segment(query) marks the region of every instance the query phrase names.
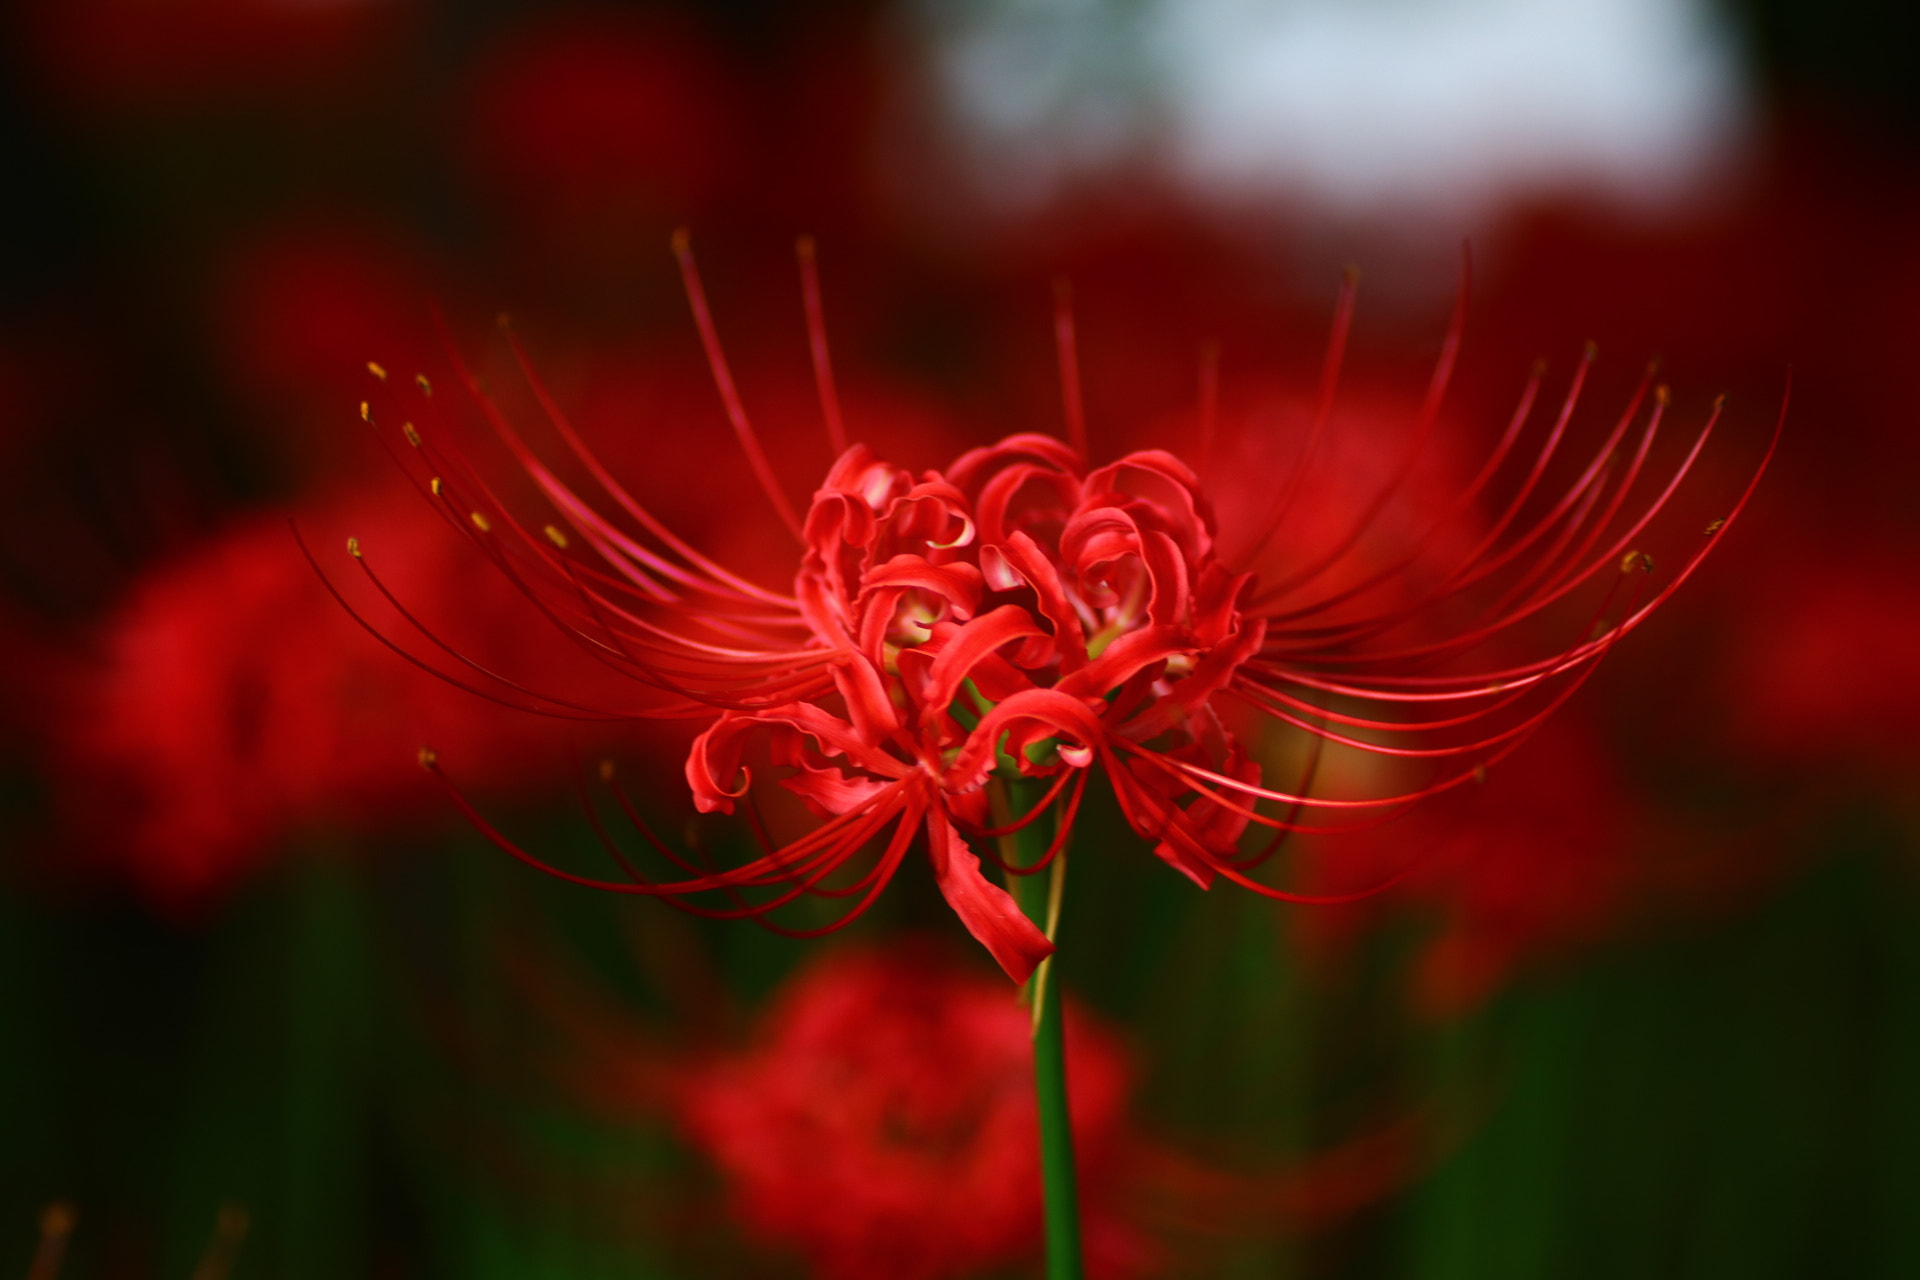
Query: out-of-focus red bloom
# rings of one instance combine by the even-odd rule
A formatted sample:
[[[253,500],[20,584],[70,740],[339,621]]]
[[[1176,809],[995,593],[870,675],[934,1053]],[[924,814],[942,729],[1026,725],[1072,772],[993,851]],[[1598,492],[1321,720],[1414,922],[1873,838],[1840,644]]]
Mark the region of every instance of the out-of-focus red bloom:
[[[1783,549],[1756,566],[1737,622],[1730,660],[1721,665],[1721,700],[1731,712],[1734,746],[1754,757],[1819,769],[1835,765],[1871,770],[1890,762],[1910,762],[1915,756],[1914,724],[1920,717],[1920,583],[1916,576],[1916,555],[1886,537],[1855,537]]]
[[[487,704],[392,658],[349,620],[313,576],[282,519],[262,519],[240,525],[148,573],[104,629],[97,664],[80,675],[58,726],[61,772],[75,823],[167,906],[188,907],[230,884],[296,827],[374,819],[434,798],[407,766],[424,736],[462,744],[462,756],[497,786],[539,777],[539,753],[526,750],[527,718]],[[484,625],[483,653],[526,661],[548,640],[543,627],[529,628],[514,594],[444,535],[430,509],[390,500],[360,500],[349,510],[317,508],[302,517],[309,532],[346,524],[370,545],[399,549],[396,579],[428,615],[445,614],[451,602]]]
[[[424,304],[435,288],[419,265],[422,255],[400,235],[375,223],[313,218],[276,227],[237,245],[216,273],[212,299],[212,337],[232,388],[260,405],[278,438],[271,441],[311,484],[342,454],[341,405],[354,395],[363,374],[368,341],[413,368],[436,345]]]
[[[466,148],[474,170],[504,199],[538,223],[590,221],[596,229],[615,220],[649,212],[676,219],[703,205],[737,175],[743,142],[732,75],[721,55],[692,25],[663,18],[578,10],[546,15],[505,34],[475,75]]]
[[[999,983],[925,939],[825,951],[787,981],[738,1039],[718,1029],[736,1020],[725,986],[686,949],[672,947],[671,972],[656,975],[676,996],[671,1030],[640,1018],[629,995],[591,972],[553,939],[516,932],[491,951],[535,1018],[531,1031],[563,1096],[603,1130],[670,1122],[716,1167],[731,1213],[764,1249],[801,1254],[827,1277],[993,1275],[1038,1250],[1041,1192],[1035,1147],[1030,1016]],[[1135,1059],[1071,1002],[1067,1007],[1071,1096],[1090,1269],[1098,1276],[1161,1274],[1177,1256],[1188,1273],[1209,1274],[1205,1260],[1233,1241],[1325,1227],[1409,1185],[1451,1141],[1434,1114],[1396,1102],[1369,1116],[1345,1139],[1276,1159],[1265,1149],[1237,1168],[1171,1146],[1129,1120],[1125,1107]],[[490,1061],[459,1033],[457,1013],[429,1009],[426,1019],[475,1070]],[[618,1224],[631,1224],[633,1188],[604,1197]],[[702,1240],[714,1239],[710,1213],[685,1202]],[[707,1198],[681,1178],[674,1190]]]
[[[1204,888],[1221,876],[1278,900],[1313,900],[1254,878],[1289,831],[1351,828],[1462,785],[1516,748],[1606,651],[1690,575],[1745,504],[1751,483],[1650,600],[1639,594],[1653,563],[1635,549],[1688,471],[1720,415],[1718,405],[1661,475],[1647,465],[1669,403],[1646,379],[1562,486],[1544,491],[1589,376],[1590,353],[1556,405],[1543,405],[1537,372],[1483,465],[1401,556],[1356,577],[1335,573],[1414,475],[1453,370],[1460,335],[1456,321],[1402,454],[1326,551],[1289,547],[1289,518],[1314,485],[1348,326],[1351,293],[1344,294],[1320,398],[1293,471],[1274,479],[1270,501],[1224,539],[1196,473],[1173,453],[1144,449],[1097,467],[1089,460],[1069,313],[1058,317],[1069,440],[1020,433],[917,476],[847,441],[815,305],[810,310],[823,416],[840,456],[801,519],[765,458],[722,354],[683,239],[681,266],[720,396],[762,491],[801,547],[791,591],[770,589],[734,573],[675,535],[587,453],[530,367],[526,374],[553,425],[617,511],[605,515],[536,453],[472,375],[462,375],[482,413],[558,514],[558,523],[524,525],[460,455],[432,399],[389,381],[376,418],[407,425],[401,447],[453,522],[586,652],[630,679],[627,698],[589,706],[503,679],[495,692],[556,715],[689,719],[706,725],[685,765],[696,805],[705,812],[746,810],[763,854],[729,870],[698,864],[641,830],[674,872],[650,878],[608,842],[630,878],[603,881],[556,870],[517,847],[458,799],[479,827],[511,854],[582,884],[680,901],[717,894],[725,903],[691,910],[761,919],[806,897],[841,907],[837,922],[786,931],[818,934],[864,912],[924,831],[935,879],[955,912],[1015,980],[1023,980],[1053,945],[981,870],[975,846],[1054,812],[1058,835],[1033,872],[1064,848],[1091,773],[1102,771],[1126,819],[1163,860]],[[1374,766],[1345,772],[1335,795],[1315,789],[1312,773],[1269,786],[1234,726],[1265,721]],[[1573,644],[1486,659],[1487,649],[1594,583],[1612,584],[1581,609]],[[768,770],[821,821],[806,833],[777,841],[758,812],[754,773]],[[1455,555],[1449,528],[1490,491],[1502,496],[1484,531]],[[993,811],[992,783],[1024,779],[1041,795],[1024,815]],[[1210,452],[1211,413],[1204,413],[1196,452]],[[1521,449],[1528,426],[1544,420],[1544,440]],[[1273,836],[1243,849],[1250,824]]]
[[[1411,996],[1416,1007],[1433,1016],[1448,1017],[1469,1011],[1500,989],[1521,965],[1560,956],[1599,939],[1617,915],[1623,890],[1639,863],[1635,843],[1644,833],[1632,795],[1612,776],[1599,743],[1579,728],[1556,722],[1480,785],[1461,790],[1399,823],[1316,848],[1315,878],[1329,887],[1374,880],[1385,870],[1404,864],[1409,847],[1430,851],[1418,869],[1390,892],[1371,900],[1314,913],[1297,921],[1297,934],[1310,950],[1325,955],[1387,910],[1402,909],[1433,916],[1433,927],[1413,964]]]
[[[1020,1261],[1040,1244],[1041,1203],[1029,1014],[999,985],[926,951],[902,948],[885,952],[845,951],[813,964],[779,993],[750,1047],[689,1065],[680,1088],[682,1128],[726,1177],[739,1220],[764,1244],[796,1250],[830,1280],[926,1280],[973,1275]],[[1075,1148],[1085,1182],[1090,1261],[1095,1275],[1133,1271],[1143,1247],[1103,1200],[1115,1174],[1128,1082],[1124,1056],[1116,1042],[1070,1007],[1067,1019]]]
[[[1392,607],[1418,608],[1425,597],[1439,591],[1450,569],[1471,557],[1488,530],[1483,511],[1460,508],[1459,497],[1483,459],[1469,455],[1458,415],[1443,415],[1434,424],[1415,472],[1397,477],[1421,418],[1418,398],[1355,391],[1334,406],[1319,443],[1313,480],[1295,496],[1281,547],[1270,545],[1251,566],[1262,572],[1284,572],[1288,565],[1327,563],[1317,582],[1324,597],[1345,596],[1326,606],[1325,623],[1359,621]],[[1276,381],[1241,377],[1220,405],[1221,436],[1202,477],[1224,527],[1251,527],[1266,516],[1274,499],[1273,476],[1287,476],[1302,463],[1299,450],[1312,431],[1316,406],[1294,388],[1282,388]],[[1397,480],[1393,501],[1356,529],[1356,515]]]
[[[363,375],[366,343],[373,340],[395,360],[406,359],[410,365],[432,349],[432,329],[423,322],[423,302],[433,290],[418,267],[418,249],[384,228],[341,220],[311,220],[278,227],[237,247],[221,270],[215,303],[216,338],[233,373],[244,384],[282,402],[290,395],[328,399],[331,419],[338,420],[339,397]]]

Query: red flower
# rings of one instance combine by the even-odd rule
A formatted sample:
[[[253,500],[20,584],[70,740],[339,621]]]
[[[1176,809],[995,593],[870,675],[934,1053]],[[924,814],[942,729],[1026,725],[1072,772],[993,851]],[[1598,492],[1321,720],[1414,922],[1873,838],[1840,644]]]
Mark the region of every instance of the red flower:
[[[843,952],[813,966],[781,992],[750,1049],[698,1062],[686,1069],[679,1095],[683,1130],[725,1175],[740,1220],[764,1243],[795,1249],[831,1280],[921,1280],[978,1274],[1019,1261],[1039,1245],[1041,1201],[1029,1016],[998,986],[925,952],[908,949],[884,953]],[[1123,1127],[1127,1074],[1118,1045],[1071,1010],[1067,1021],[1076,1152],[1089,1182],[1089,1233],[1096,1271],[1118,1272],[1141,1247],[1116,1217],[1099,1206]]]
[[[1204,888],[1220,876],[1277,899],[1310,900],[1253,878],[1286,832],[1361,825],[1466,782],[1517,747],[1608,649],[1688,577],[1745,503],[1751,484],[1650,601],[1637,594],[1652,561],[1635,550],[1720,420],[1718,404],[1664,478],[1647,475],[1669,398],[1644,380],[1588,461],[1550,501],[1541,490],[1580,399],[1592,356],[1580,364],[1557,410],[1537,415],[1538,373],[1483,468],[1406,556],[1358,579],[1329,577],[1411,476],[1453,370],[1460,329],[1451,332],[1405,454],[1377,494],[1352,515],[1352,533],[1321,555],[1286,556],[1288,515],[1312,479],[1349,320],[1346,294],[1302,460],[1228,554],[1196,473],[1173,453],[1146,449],[1097,467],[1088,462],[1070,319],[1063,301],[1059,326],[1070,441],[1021,433],[918,476],[846,441],[809,274],[809,310],[824,418],[840,455],[801,519],[762,453],[722,354],[683,239],[676,249],[722,401],[762,490],[802,547],[790,592],[743,579],[670,532],[589,455],[529,367],[533,393],[618,514],[603,514],[535,453],[471,375],[461,373],[478,406],[560,517],[537,533],[522,524],[454,449],[428,398],[394,387],[381,421],[402,421],[441,508],[548,616],[600,662],[630,677],[631,696],[614,706],[573,703],[503,679],[488,688],[550,714],[705,721],[685,768],[696,805],[707,813],[747,808],[763,854],[729,870],[694,863],[642,831],[677,870],[664,880],[644,875],[613,847],[630,879],[601,881],[557,870],[517,848],[459,799],[473,821],[511,854],[582,884],[676,900],[722,895],[706,914],[761,918],[805,897],[847,905],[825,931],[861,914],[886,885],[922,831],[936,881],[962,922],[1021,981],[1053,945],[982,871],[973,844],[1057,812],[1058,837],[1033,872],[1065,846],[1091,773],[1102,771],[1126,819],[1166,862]],[[1269,786],[1237,729],[1267,720],[1380,766],[1344,794],[1313,794],[1313,774]],[[1487,531],[1409,600],[1404,577],[1509,464],[1521,474]],[[1472,656],[1596,581],[1611,581],[1566,648],[1475,662]],[[807,833],[776,843],[754,806],[753,771],[770,766],[821,822]],[[1017,819],[990,811],[990,781],[1028,779],[1045,794]],[[1552,423],[1531,460],[1516,445],[1535,415]],[[1243,850],[1250,824],[1274,837]]]

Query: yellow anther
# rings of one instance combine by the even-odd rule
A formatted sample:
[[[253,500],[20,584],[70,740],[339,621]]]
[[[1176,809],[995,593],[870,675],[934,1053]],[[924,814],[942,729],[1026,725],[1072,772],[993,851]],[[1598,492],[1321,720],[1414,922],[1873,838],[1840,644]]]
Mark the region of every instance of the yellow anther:
[[[418,762],[423,769],[434,770],[437,766],[437,751],[427,746],[423,746],[418,749],[417,758]]]
[[[442,492],[442,482],[440,477],[435,476],[430,479],[430,492],[435,496],[439,496]]]
[[[1705,536],[1711,536],[1719,532],[1726,524],[1726,519],[1715,519],[1706,527]]]
[[[610,759],[602,759],[598,765],[598,776],[602,782],[612,782],[615,770],[614,762]]]
[[[1724,408],[1727,398],[1726,393],[1721,393],[1715,397],[1711,407],[1716,413]]]
[[[670,238],[670,249],[676,255],[685,254],[690,248],[690,233],[686,227],[680,227],[675,229]]]
[[[359,405],[359,413],[363,420],[370,423],[371,421],[370,406],[368,402],[362,401]]]
[[[1484,763],[1477,763],[1474,768],[1472,774],[1473,780],[1477,783],[1485,783],[1488,776],[1488,772]]]
[[[368,361],[366,366],[369,372],[381,381],[385,382],[388,376],[387,371],[383,366],[378,363],[373,361]]]
[[[1653,569],[1653,560],[1650,554],[1635,550],[1627,553],[1623,558],[1620,565],[1621,573],[1629,573],[1637,569],[1644,573],[1651,573]]]
[[[1657,404],[1664,407],[1670,404],[1671,393],[1668,385],[1661,384],[1655,388],[1655,397]]]
[[[78,1216],[76,1208],[69,1202],[57,1201],[45,1207],[40,1218],[40,1229],[43,1237],[60,1238],[70,1235],[77,1224]]]
[[[416,374],[415,381],[420,390],[424,395],[431,396],[433,392],[432,386],[425,374]]]
[[[350,555],[357,559],[362,558],[362,551],[357,537],[349,536],[346,541],[347,549]]]
[[[403,436],[411,446],[417,448],[421,447],[422,439],[417,430],[411,422],[405,422],[402,427]]]
[[[490,523],[482,513],[475,511],[470,514],[470,520],[477,529],[484,533],[490,532],[491,528]]]
[[[557,548],[564,549],[568,546],[568,540],[563,532],[552,524],[546,524],[543,530],[545,535]]]

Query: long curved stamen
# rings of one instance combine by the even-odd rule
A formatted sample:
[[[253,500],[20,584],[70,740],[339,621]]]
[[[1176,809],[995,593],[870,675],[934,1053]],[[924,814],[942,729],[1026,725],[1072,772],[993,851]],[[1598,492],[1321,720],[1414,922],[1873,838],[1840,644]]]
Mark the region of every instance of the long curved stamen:
[[[836,458],[847,451],[849,442],[831,366],[818,273],[816,244],[813,237],[802,235],[795,243],[801,278],[809,345],[816,388],[830,445]]]
[[[1290,810],[1261,851],[1240,858],[1226,860],[1239,869],[1249,873],[1264,864],[1277,854],[1296,831],[1295,824],[1305,806],[1296,804]],[[1310,732],[1308,756],[1299,781],[1293,789],[1304,796],[1311,789],[1324,756],[1325,739],[1318,734]]]
[[[509,327],[504,332],[518,366],[546,416],[575,455],[594,478],[620,506],[677,555],[720,584],[756,601],[792,608],[793,598],[775,593],[739,577],[694,549],[651,513],[620,486],[590,450],[552,396],[527,353],[516,331]],[[511,436],[509,447],[520,438],[475,383],[472,390],[484,400],[490,422],[499,430],[503,425]]]
[[[1070,281],[1062,277],[1054,282],[1054,329],[1064,415],[1068,442],[1082,460],[1090,458],[1079,365]]]
[[[1459,569],[1425,597],[1400,610],[1372,621],[1335,628],[1303,628],[1271,633],[1293,643],[1312,636],[1321,646],[1347,642],[1388,630],[1419,613],[1458,596],[1496,574],[1557,527],[1563,528],[1559,540],[1537,561],[1549,565],[1548,574],[1557,573],[1556,558],[1575,535],[1600,496],[1606,465],[1642,399],[1637,396],[1579,479],[1551,509],[1510,545],[1466,572]],[[1551,588],[1540,590],[1520,603],[1504,598],[1489,612],[1490,620],[1441,644],[1327,657],[1325,661],[1353,665],[1403,664],[1457,653],[1541,611],[1614,562],[1660,512],[1693,465],[1718,419],[1717,409],[1665,488],[1630,527],[1616,539],[1610,551],[1594,557],[1584,570],[1563,572]],[[1659,420],[1655,416],[1642,443],[1643,453]],[[1629,473],[1637,478],[1641,459],[1637,458]],[[1562,525],[1570,509],[1574,509],[1572,521]],[[1611,520],[1617,501],[1609,509],[1607,519]],[[1590,549],[1592,536],[1582,546]]]
[[[1470,509],[1509,455],[1530,416],[1544,377],[1544,369],[1537,363],[1522,391],[1518,404],[1499,440],[1475,477],[1456,497],[1453,503],[1416,538],[1408,551],[1356,584],[1335,594],[1280,613],[1267,613],[1257,604],[1266,598],[1263,592],[1248,611],[1268,618],[1271,623],[1284,622],[1332,609],[1391,581],[1419,561],[1442,530]]]
[[[376,640],[419,669],[470,694],[512,709],[564,719],[603,721],[631,720],[631,716],[601,712],[577,714],[514,702],[439,669],[393,639],[373,624],[351,605],[320,566],[295,524],[290,521],[290,528],[302,553],[328,592],[352,620]]]
[[[1253,543],[1236,557],[1241,564],[1251,563],[1261,555],[1289,516],[1311,470],[1331,417],[1357,297],[1358,270],[1350,267],[1344,271],[1323,362],[1319,393],[1311,426],[1301,454],[1289,476],[1287,483]]]
[[[1042,816],[1058,797],[1075,775],[1084,774],[1082,770],[1063,770],[1052,785],[1030,809],[1026,814],[1009,824],[996,826],[980,827],[956,816],[954,820],[955,826],[967,835],[979,838],[997,840],[1025,829]]]
[[[763,491],[796,539],[805,540],[799,520],[773,472],[749,420],[722,350],[690,248],[690,237],[684,228],[674,232],[671,244],[717,389],[730,422]]]
[[[1044,853],[1031,864],[1014,864],[1001,853],[998,846],[1001,838],[1023,830],[1052,809],[1053,798],[1058,795],[1066,775],[1025,815],[1010,824],[990,829],[974,829],[968,833],[990,841],[981,846],[981,852],[989,862],[1008,874],[1020,876],[1032,875],[1048,869],[1065,849],[1070,838],[1087,782],[1088,770],[1075,768],[1072,772],[1073,791],[1060,814],[1053,839]]]
[[[1618,561],[1664,508],[1696,463],[1721,416],[1721,406],[1717,403],[1712,414],[1682,461],[1659,494],[1651,501],[1645,511],[1603,551],[1594,556],[1586,568],[1571,572],[1550,590],[1543,591],[1487,624],[1443,645],[1432,645],[1371,656],[1370,660],[1378,662],[1407,662],[1444,650],[1458,651],[1479,643],[1488,637],[1542,611]],[[1700,557],[1695,555],[1685,571],[1689,574]]]
[[[1453,314],[1418,415],[1410,444],[1397,470],[1355,521],[1348,534],[1317,561],[1269,589],[1277,598],[1312,582],[1341,561],[1356,547],[1373,523],[1414,472],[1437,419],[1453,375],[1464,334],[1470,283],[1470,261],[1463,247],[1462,269]]]
[[[460,532],[535,605],[538,610],[596,661],[608,666],[612,652],[556,612],[547,598],[527,579],[489,535],[460,524]],[[632,625],[641,630],[653,632],[670,645],[659,651],[685,659],[688,655],[751,663],[763,657],[785,664],[814,658],[824,660],[825,650],[794,650],[757,655],[705,645],[634,619]],[[715,668],[705,665],[678,669],[651,661],[624,673],[672,693],[721,706],[738,705],[711,691],[699,691],[673,677],[712,677]],[[503,512],[501,517],[509,528],[518,528]],[[724,679],[717,683],[722,691],[727,686]],[[523,541],[532,542],[521,530]]]
[[[913,798],[915,787],[904,781],[876,792],[865,804],[832,820],[779,850],[776,855],[764,856],[730,871],[712,873],[681,881],[609,881],[570,872],[528,852],[490,825],[440,767],[436,753],[423,752],[422,763],[481,835],[518,861],[569,883],[627,895],[672,898],[717,891],[790,882],[801,859],[827,864],[818,875],[828,874],[854,850],[848,849],[835,858],[850,833],[863,839]],[[753,909],[769,911],[794,900],[803,890],[793,888],[772,902]]]

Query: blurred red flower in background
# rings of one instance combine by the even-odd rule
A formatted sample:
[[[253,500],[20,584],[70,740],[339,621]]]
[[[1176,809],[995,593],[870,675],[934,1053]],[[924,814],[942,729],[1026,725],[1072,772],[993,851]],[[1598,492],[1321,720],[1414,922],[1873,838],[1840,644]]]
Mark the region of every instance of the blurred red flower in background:
[[[1647,834],[1637,801],[1612,773],[1601,745],[1589,726],[1557,719],[1480,784],[1456,792],[1398,822],[1336,841],[1315,842],[1306,856],[1314,882],[1330,890],[1371,882],[1407,861],[1407,849],[1425,850],[1420,866],[1385,895],[1297,916],[1292,931],[1310,955],[1329,960],[1347,950],[1359,932],[1396,911],[1426,916],[1432,923],[1415,955],[1409,975],[1411,1003],[1428,1016],[1453,1017],[1475,1010],[1525,965],[1554,960],[1602,939],[1615,921],[1640,860]]]
[[[1920,715],[1920,590],[1914,548],[1891,536],[1829,530],[1818,541],[1799,540],[1747,565],[1730,655],[1717,671],[1723,705],[1730,710],[1731,747],[1752,759],[1777,767],[1784,764],[1803,775],[1843,770],[1889,782],[1906,778],[1916,754],[1914,726]]]
[[[617,1224],[631,1219],[633,1195],[674,1196],[698,1240],[714,1242],[712,1208],[721,1207],[757,1248],[800,1254],[826,1277],[974,1275],[1024,1263],[1040,1245],[1041,1195],[1031,1071],[1031,1015],[1001,983],[929,938],[908,937],[814,951],[746,1022],[696,948],[673,947],[667,981],[678,1014],[670,1025],[639,1016],[628,993],[585,966],[559,939],[516,931],[489,949],[535,1019],[527,1026],[563,1101],[604,1132],[647,1132],[664,1119],[717,1170],[724,1203],[711,1207],[705,1189],[676,1173],[671,1193],[622,1187],[604,1201]],[[1344,1137],[1322,1133],[1303,1151],[1196,1155],[1142,1128],[1127,1105],[1139,1062],[1091,1013],[1067,1004],[1070,1097],[1091,1270],[1099,1276],[1162,1274],[1176,1256],[1192,1270],[1245,1239],[1329,1228],[1405,1186],[1451,1139],[1432,1113],[1393,1095],[1355,1115]],[[454,1055],[480,1070],[487,1057],[466,1046],[457,1015],[443,1009],[426,1022],[441,1028]],[[661,963],[656,931],[638,923],[635,932]]]
[[[55,722],[60,779],[73,824],[165,906],[188,909],[225,889],[297,829],[367,822],[419,809],[435,795],[407,765],[425,737],[460,742],[474,769],[496,786],[522,789],[551,781],[554,763],[564,762],[552,725],[492,706],[395,659],[357,628],[311,573],[283,520],[257,517],[150,569],[102,629],[94,663],[74,662],[63,714]],[[476,651],[524,660],[546,647],[545,628],[529,621],[512,589],[446,538],[430,508],[392,492],[357,496],[349,506],[312,505],[300,518],[309,533],[350,527],[370,545],[397,548],[395,581],[430,616],[455,608],[474,625]]]
[[[313,216],[261,230],[232,246],[218,274],[214,300],[214,339],[236,383],[281,407],[291,399],[326,402],[331,420],[338,421],[341,401],[364,373],[366,352],[372,345],[412,368],[435,349],[425,301],[433,295],[420,249],[395,230],[369,219]]]
[[[1538,370],[1483,465],[1400,557],[1354,580],[1331,577],[1414,476],[1458,356],[1458,315],[1404,449],[1328,550],[1289,558],[1261,578],[1229,567],[1201,480],[1176,456],[1152,449],[1090,467],[1071,317],[1063,302],[1057,321],[1069,441],[1020,434],[917,477],[846,441],[806,253],[803,259],[823,418],[839,457],[802,523],[767,460],[727,367],[683,238],[675,241],[719,395],[764,495],[804,548],[791,595],[742,579],[674,535],[589,455],[521,354],[532,392],[585,471],[622,512],[603,516],[536,454],[471,374],[462,375],[474,402],[565,525],[524,526],[464,459],[434,401],[388,383],[380,412],[449,518],[586,652],[630,682],[618,703],[573,702],[497,677],[493,694],[551,714],[706,722],[686,766],[696,805],[709,813],[752,802],[752,752],[824,823],[783,843],[751,812],[763,855],[728,871],[700,868],[640,828],[675,873],[648,879],[609,841],[628,881],[595,880],[549,866],[498,833],[455,791],[470,819],[513,856],[579,883],[676,900],[721,893],[729,904],[694,911],[761,918],[806,896],[844,904],[835,923],[781,931],[818,934],[860,915],[892,877],[923,824],[936,880],[956,914],[1017,981],[1053,946],[980,867],[966,840],[1008,833],[1055,811],[1059,835],[1033,872],[1064,848],[1092,766],[1100,765],[1128,822],[1164,860],[1203,887],[1219,876],[1281,900],[1310,900],[1252,877],[1289,831],[1340,829],[1457,787],[1515,749],[1618,639],[1687,578],[1745,504],[1757,474],[1650,601],[1637,588],[1654,563],[1637,548],[1720,420],[1719,404],[1671,462],[1648,466],[1669,399],[1646,378],[1590,454],[1547,490],[1593,360],[1578,365],[1557,408],[1541,408]],[[1236,539],[1232,562],[1264,565],[1319,465],[1350,319],[1351,289],[1343,294],[1317,405],[1295,466]],[[1234,726],[1267,719],[1369,764],[1339,773],[1343,794],[1315,793],[1313,767],[1294,789],[1268,788]],[[1580,638],[1511,651],[1511,637],[1591,582],[1614,582],[1578,624]],[[1454,530],[1502,472],[1511,476],[1496,518],[1457,555]],[[990,797],[994,778],[1026,778],[1045,794],[1022,816]],[[1550,422],[1532,458],[1516,447],[1535,417]],[[1275,832],[1264,849],[1239,847],[1249,823]],[[1213,412],[1206,410],[1197,452],[1212,452]]]
[[[259,425],[250,443],[263,445],[308,488],[321,486],[348,458],[358,464],[361,455],[341,444],[361,442],[361,433],[343,431],[341,405],[350,402],[365,372],[365,351],[378,348],[407,367],[419,367],[436,347],[427,300],[445,285],[422,264],[430,260],[404,234],[373,219],[314,215],[262,229],[229,247],[213,276],[209,335],[228,389],[251,408]]]
[[[737,104],[743,96],[723,55],[694,24],[662,15],[565,8],[533,17],[504,32],[474,72],[463,142],[467,162],[497,204],[534,226],[600,246],[603,236],[631,235],[637,219],[649,214],[671,220],[687,217],[740,179],[747,140]]]
[[[1036,1109],[1031,1081],[1031,1019],[1004,986],[925,949],[904,946],[885,951],[841,951],[812,964],[779,993],[749,1047],[689,1063],[679,1085],[681,1128],[726,1178],[738,1218],[760,1243],[793,1249],[830,1280],[925,1280],[972,1275],[1019,1262],[1037,1249],[1042,1229]],[[1090,1269],[1096,1277],[1141,1271],[1147,1247],[1116,1211],[1110,1196],[1119,1175],[1129,1069],[1118,1042],[1070,1007],[1067,1018],[1075,1151],[1084,1181]]]

